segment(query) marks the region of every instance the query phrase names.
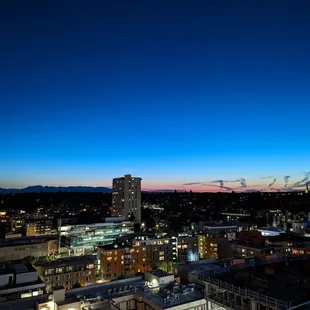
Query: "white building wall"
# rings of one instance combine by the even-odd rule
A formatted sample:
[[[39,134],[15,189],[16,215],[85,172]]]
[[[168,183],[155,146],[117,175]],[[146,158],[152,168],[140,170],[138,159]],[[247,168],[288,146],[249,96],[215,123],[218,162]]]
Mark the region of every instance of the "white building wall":
[[[8,274],[6,274],[0,275],[0,287],[3,286],[7,286],[5,285],[9,284],[10,277],[11,277],[13,281],[14,277],[14,274],[12,273]]]
[[[34,282],[38,280],[38,276],[37,271],[32,271],[34,272],[30,272],[24,273],[16,274],[16,284],[21,284]]]

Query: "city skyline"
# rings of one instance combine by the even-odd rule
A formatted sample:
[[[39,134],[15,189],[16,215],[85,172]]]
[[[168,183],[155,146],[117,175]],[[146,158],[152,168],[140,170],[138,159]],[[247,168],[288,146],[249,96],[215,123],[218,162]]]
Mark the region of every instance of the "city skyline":
[[[308,176],[310,152],[309,101],[310,44],[308,37],[310,26],[307,3],[275,1],[179,1],[177,5],[163,1],[150,2],[137,0],[133,2],[78,1],[66,3],[34,1],[30,4],[23,1],[4,1],[1,5],[0,18],[3,22],[0,55],[0,136],[1,140],[0,165],[0,188],[20,188],[32,185],[82,185],[111,187],[111,179],[128,173],[143,177],[143,190],[170,189],[204,191],[215,191],[228,189],[243,190],[300,189],[308,180],[298,183]],[[290,176],[286,188],[284,176]]]
[[[276,191],[304,191],[309,184],[310,186],[310,171],[302,174],[288,175],[281,176],[271,175],[259,177],[256,181],[244,178],[226,179],[206,179],[183,183],[169,184],[164,184],[161,188],[161,184],[152,184],[152,180],[144,179],[142,190],[145,191],[171,190],[205,192],[228,192],[233,191],[240,192],[263,191],[269,192]],[[38,183],[32,184],[28,184],[18,187],[5,187],[0,184],[0,188],[12,188],[21,189],[30,186],[35,186],[40,185],[40,186],[63,187],[80,186],[103,187],[110,188],[112,191],[113,186],[107,182],[100,183],[94,183],[90,184],[82,183],[54,183],[44,184]],[[113,178],[114,180],[119,178]]]

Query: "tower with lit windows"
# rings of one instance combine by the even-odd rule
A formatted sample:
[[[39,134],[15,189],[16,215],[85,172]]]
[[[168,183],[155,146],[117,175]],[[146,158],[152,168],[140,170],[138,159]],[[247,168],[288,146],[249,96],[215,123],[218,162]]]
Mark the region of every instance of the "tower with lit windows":
[[[123,177],[113,179],[112,188],[112,216],[118,216],[123,217],[127,220],[133,220],[137,223],[141,223],[141,183],[142,179],[139,177],[132,177],[129,173]]]

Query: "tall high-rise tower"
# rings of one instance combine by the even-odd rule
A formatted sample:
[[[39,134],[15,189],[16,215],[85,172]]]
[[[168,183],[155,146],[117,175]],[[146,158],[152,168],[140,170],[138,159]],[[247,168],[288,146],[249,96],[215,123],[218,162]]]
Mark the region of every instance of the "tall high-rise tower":
[[[123,177],[119,178],[114,178],[112,186],[112,216],[119,216],[124,217],[128,220],[133,220],[137,223],[141,223],[141,177],[131,177],[130,173]]]

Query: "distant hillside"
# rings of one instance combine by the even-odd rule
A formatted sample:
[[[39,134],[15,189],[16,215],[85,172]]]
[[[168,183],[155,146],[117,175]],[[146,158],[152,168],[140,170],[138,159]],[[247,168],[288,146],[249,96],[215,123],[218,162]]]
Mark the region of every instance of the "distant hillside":
[[[34,186],[30,186],[22,189],[12,189],[0,188],[0,194],[19,193],[38,193],[42,191],[43,192],[51,193],[60,191],[67,192],[82,192],[103,193],[110,193],[113,191],[109,188],[105,187],[99,187],[79,186],[59,187],[49,186],[45,186],[38,185]]]
[[[171,193],[169,192],[174,193],[175,191],[180,192],[185,192],[185,190],[181,189],[182,190],[175,189],[177,190],[173,189],[174,190],[170,189],[160,189],[156,190],[150,190],[146,192],[161,193]]]

